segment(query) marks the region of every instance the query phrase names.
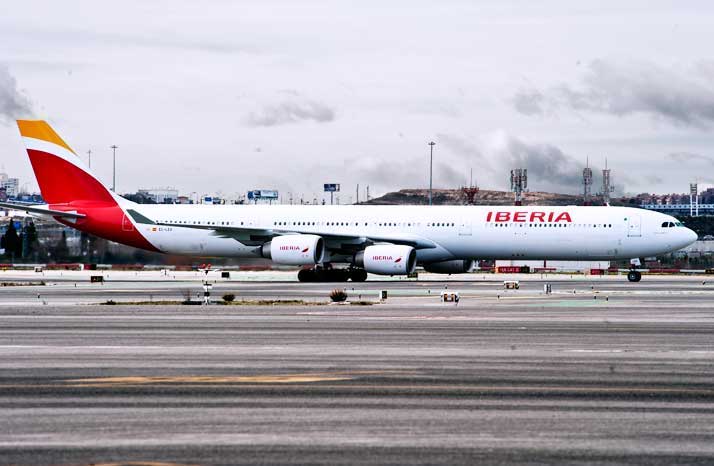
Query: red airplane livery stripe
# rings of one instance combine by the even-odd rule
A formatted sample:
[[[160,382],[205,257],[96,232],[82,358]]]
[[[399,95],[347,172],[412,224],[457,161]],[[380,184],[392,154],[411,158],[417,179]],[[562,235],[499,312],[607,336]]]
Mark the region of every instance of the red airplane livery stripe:
[[[80,168],[58,156],[38,150],[27,149],[43,198],[48,202],[50,209],[65,211],[75,211],[87,216],[72,222],[57,217],[58,221],[68,226],[114,241],[150,251],[160,251],[136,230],[133,224],[108,191],[95,179]]]
[[[557,222],[571,223],[572,219],[570,213],[566,211],[558,213],[553,211],[549,212],[537,211],[530,212],[526,211],[495,211],[488,211],[486,218],[486,222],[504,222],[525,223],[529,222],[533,223],[548,222],[559,223]]]

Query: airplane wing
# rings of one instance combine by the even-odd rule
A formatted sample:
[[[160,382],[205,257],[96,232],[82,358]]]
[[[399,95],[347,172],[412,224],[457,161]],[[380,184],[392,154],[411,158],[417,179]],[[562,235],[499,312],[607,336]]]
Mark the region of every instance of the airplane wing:
[[[53,217],[71,218],[73,219],[82,218],[86,215],[75,212],[69,212],[49,209],[40,205],[32,205],[20,204],[4,202],[0,202],[0,207],[32,213],[45,215]]]
[[[297,229],[264,229],[239,226],[171,223],[156,222],[129,208],[128,212],[138,223],[155,225],[197,229],[213,231],[216,236],[227,238],[232,238],[246,245],[261,245],[276,236],[300,234],[310,234],[320,236],[326,241],[328,249],[333,251],[348,252],[358,251],[371,244],[378,243],[388,243],[412,246],[416,249],[428,249],[438,247],[434,242],[416,235],[406,234],[393,235],[385,234],[363,236],[339,233]]]

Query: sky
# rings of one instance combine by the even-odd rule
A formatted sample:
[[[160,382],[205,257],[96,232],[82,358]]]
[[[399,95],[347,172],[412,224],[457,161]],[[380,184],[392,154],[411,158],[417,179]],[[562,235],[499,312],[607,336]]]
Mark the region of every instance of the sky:
[[[580,175],[587,160],[596,173],[608,163],[618,193],[687,192],[689,182],[714,183],[714,2],[704,1],[360,1],[168,1],[125,0],[121,2],[25,0],[0,14],[0,168],[32,189],[36,184],[14,122],[16,118],[46,118],[82,158],[92,151],[92,168],[100,179],[111,184],[111,145],[117,144],[117,191],[173,186],[185,193],[217,193],[233,197],[250,189],[279,189],[283,198],[321,199],[323,183],[340,183],[342,203],[353,200],[359,182],[361,199],[368,184],[372,197],[395,189],[428,187],[429,141],[434,141],[434,187],[451,188],[469,183],[470,172],[481,189],[508,189],[510,168],[528,168],[530,191],[580,192]]]

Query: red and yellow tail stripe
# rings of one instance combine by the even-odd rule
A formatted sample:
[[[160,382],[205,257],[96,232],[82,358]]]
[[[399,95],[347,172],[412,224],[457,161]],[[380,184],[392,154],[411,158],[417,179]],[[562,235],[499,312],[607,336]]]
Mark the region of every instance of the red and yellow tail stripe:
[[[23,137],[35,139],[55,144],[64,148],[76,155],[66,142],[54,131],[46,121],[42,120],[17,120],[17,122],[20,132]]]
[[[84,163],[62,138],[56,133],[46,121],[38,120],[18,120],[17,123],[39,186],[43,197],[50,207],[56,210],[76,212],[82,218],[69,220],[60,216],[56,217],[61,223],[113,241],[152,251],[159,251],[135,227],[131,219],[127,216],[121,204],[130,202],[116,196],[93,175]]]

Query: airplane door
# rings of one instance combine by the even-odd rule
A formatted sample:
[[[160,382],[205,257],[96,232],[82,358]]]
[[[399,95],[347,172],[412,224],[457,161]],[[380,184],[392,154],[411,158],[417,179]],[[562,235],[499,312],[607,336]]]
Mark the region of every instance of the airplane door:
[[[127,231],[125,232],[134,231],[134,227],[133,224],[129,218],[124,213],[122,221],[122,231]]]
[[[462,220],[459,226],[459,230],[458,232],[459,236],[471,236],[472,234],[472,225],[470,220],[463,219],[465,220]]]
[[[641,217],[638,215],[631,215],[628,219],[628,237],[641,237]]]

